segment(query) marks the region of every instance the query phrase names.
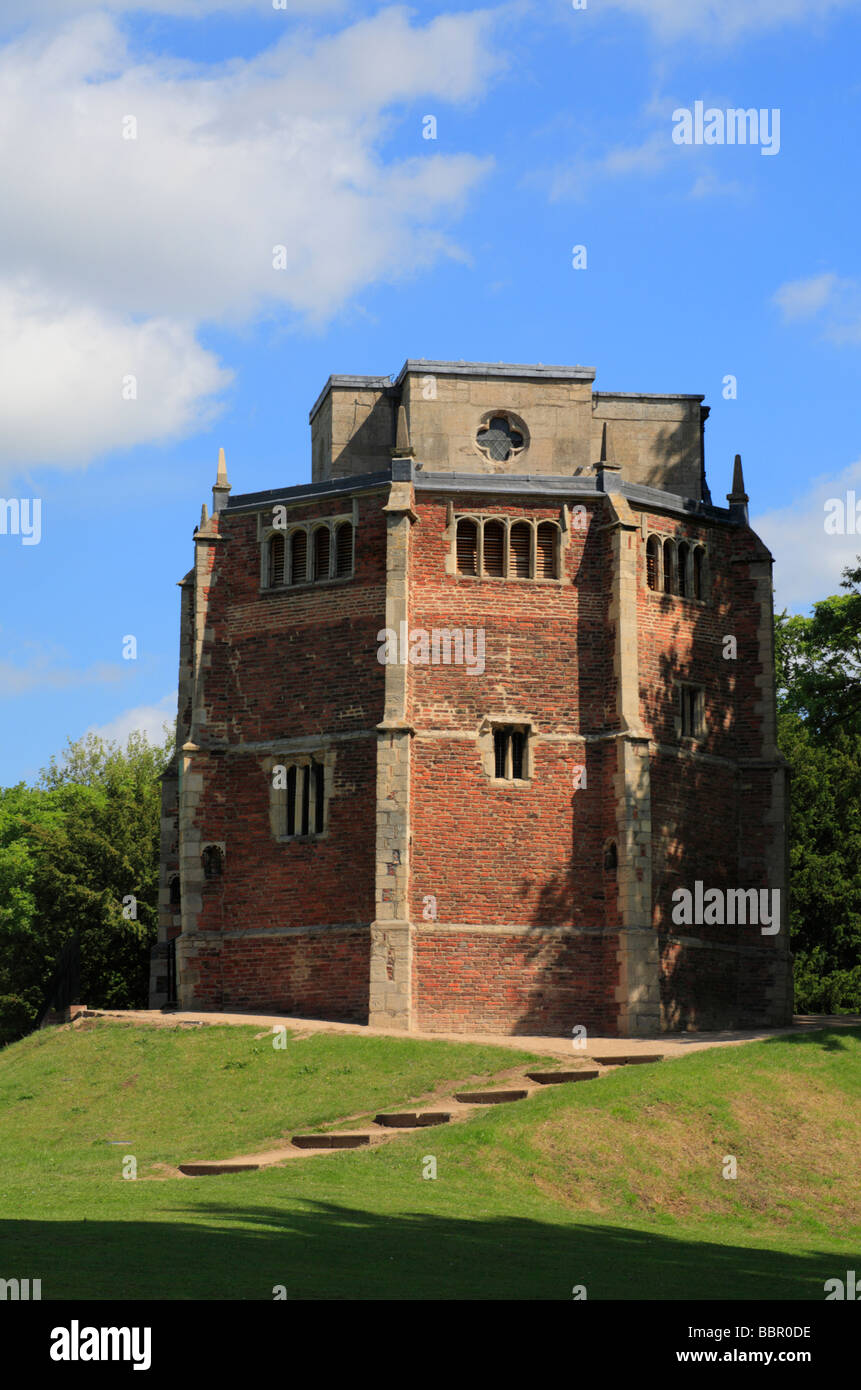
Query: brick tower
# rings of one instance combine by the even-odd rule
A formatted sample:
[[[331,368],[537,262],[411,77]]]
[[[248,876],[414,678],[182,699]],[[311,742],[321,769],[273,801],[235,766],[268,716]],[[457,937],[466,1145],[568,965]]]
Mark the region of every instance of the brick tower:
[[[397,378],[331,376],[312,411],[312,483],[232,497],[222,452],[212,502],[194,535],[195,565],[183,581],[177,751],[164,777],[160,934],[153,953],[152,1006],[165,1004],[173,990],[183,1008],[267,1011],[425,1031],[639,1035],[668,1030],[784,1025],[792,1015],[786,893],[785,766],[776,746],[770,553],[750,528],[739,458],[726,508],[712,505],[704,476],[702,396],[595,392],[592,368],[408,361]]]

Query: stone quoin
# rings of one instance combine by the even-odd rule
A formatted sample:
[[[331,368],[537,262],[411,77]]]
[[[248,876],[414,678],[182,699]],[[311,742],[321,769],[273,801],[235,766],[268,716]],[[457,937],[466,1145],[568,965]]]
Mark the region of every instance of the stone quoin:
[[[595,392],[592,368],[408,361],[397,378],[332,376],[311,411],[312,482],[233,497],[222,450],[212,500],[194,534],[194,566],[182,581],[177,749],[163,777],[160,925],[152,962],[152,1007],[272,1012],[407,1030],[629,1036],[676,1030],[779,1026],[791,1021],[792,983],[786,916],[775,935],[746,920],[674,922],[676,890],[767,891],[786,904],[786,766],[776,746],[771,555],[750,527],[740,457],[725,507],[713,505],[705,478],[703,396]],[[456,662],[378,661],[379,632],[483,631],[483,669]]]

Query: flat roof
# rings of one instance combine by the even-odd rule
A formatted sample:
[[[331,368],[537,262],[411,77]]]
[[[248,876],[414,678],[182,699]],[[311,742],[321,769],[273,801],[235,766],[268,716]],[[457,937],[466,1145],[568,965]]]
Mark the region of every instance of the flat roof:
[[[378,488],[395,481],[411,481],[419,492],[460,493],[558,497],[595,496],[604,495],[595,475],[483,474],[426,471],[412,460],[394,460],[389,468],[361,475],[273,489],[231,497],[221,515],[269,509],[280,502],[298,502]],[[617,490],[635,505],[736,525],[740,524],[730,509],[620,479]]]
[[[395,386],[400,385],[406,375],[413,373],[445,375],[459,375],[475,377],[505,377],[593,381],[597,372],[594,367],[535,364],[518,364],[502,362],[493,363],[460,361],[456,362],[419,359],[407,359],[395,381]]]
[[[542,380],[563,380],[593,382],[596,375],[596,367],[577,365],[522,364],[502,362],[443,361],[431,359],[408,359],[395,378],[385,376],[332,374],[328,379],[309,412],[309,422],[313,419],[329,392],[334,388],[351,388],[381,391],[401,386],[405,377],[410,374]],[[668,402],[688,400],[702,402],[705,396],[689,393],[650,393],[599,391],[593,393],[596,399]]]

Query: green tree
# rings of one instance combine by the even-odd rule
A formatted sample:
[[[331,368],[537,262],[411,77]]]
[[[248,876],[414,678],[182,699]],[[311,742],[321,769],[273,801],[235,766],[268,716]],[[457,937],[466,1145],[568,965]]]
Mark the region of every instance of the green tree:
[[[801,1012],[836,1012],[861,1010],[861,556],[857,566],[845,568],[841,586],[849,592],[816,602],[811,616],[777,614],[775,639],[778,697],[778,738],[791,770],[790,859],[791,882],[791,937],[795,961],[796,1009]]]
[[[0,1042],[8,1041],[31,1028],[63,945],[77,932],[81,940],[81,998],[101,1007],[142,1007],[147,1001],[150,946],[156,940],[161,776],[173,745],[166,729],[164,745],[153,747],[143,735],[131,734],[124,747],[91,734],[69,746],[43,770],[38,786],[9,788],[0,795]]]

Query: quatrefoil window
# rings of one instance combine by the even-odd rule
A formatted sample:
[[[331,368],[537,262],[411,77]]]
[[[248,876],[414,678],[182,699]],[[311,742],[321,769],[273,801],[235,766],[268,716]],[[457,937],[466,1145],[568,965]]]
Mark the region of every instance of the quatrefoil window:
[[[524,446],[524,434],[514,426],[506,416],[496,415],[479,428],[476,438],[477,447],[489,458],[495,461],[505,461],[514,453],[519,452]]]

